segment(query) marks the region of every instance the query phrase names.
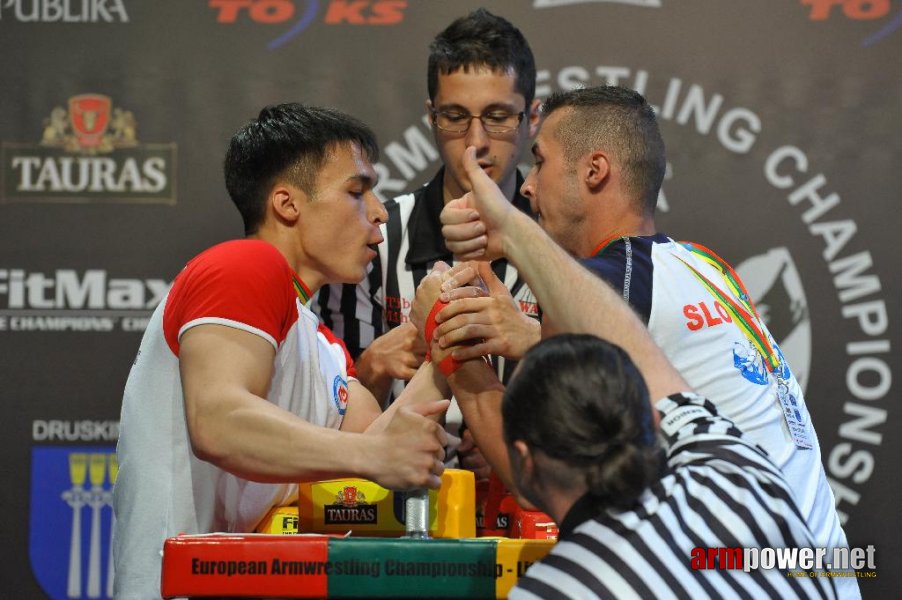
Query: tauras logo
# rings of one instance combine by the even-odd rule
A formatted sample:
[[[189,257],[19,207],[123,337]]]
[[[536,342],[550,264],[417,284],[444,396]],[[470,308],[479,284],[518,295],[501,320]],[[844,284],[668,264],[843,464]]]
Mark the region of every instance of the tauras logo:
[[[353,507],[349,507],[330,505],[324,506],[324,524],[352,524],[356,523],[365,524],[375,524],[377,521],[377,505],[361,505]]]
[[[6,297],[6,308],[13,310],[49,310],[72,309],[107,310],[148,310],[154,308],[162,299],[169,288],[169,282],[159,279],[110,278],[105,270],[90,269],[83,272],[67,269],[56,270],[52,275],[38,272],[29,272],[22,269],[0,269],[0,298]]]
[[[4,16],[22,22],[62,22],[66,23],[129,22],[129,17],[123,0],[0,0],[0,21]]]
[[[324,506],[324,524],[377,524],[377,505],[367,504],[365,494],[355,486],[344,486],[336,495],[334,504]]]
[[[16,191],[22,193],[93,193],[120,192],[153,194],[161,192],[167,187],[166,160],[162,157],[151,157],[139,162],[136,158],[130,157],[118,163],[110,158],[88,157],[49,157],[20,155],[12,157],[10,165],[14,173],[18,175]]]
[[[139,144],[137,137],[137,122],[132,111],[115,106],[110,97],[99,94],[83,94],[69,97],[66,107],[56,106],[44,121],[40,144],[2,143],[2,183],[0,187],[0,202],[88,202],[92,201],[175,204],[175,144]]]

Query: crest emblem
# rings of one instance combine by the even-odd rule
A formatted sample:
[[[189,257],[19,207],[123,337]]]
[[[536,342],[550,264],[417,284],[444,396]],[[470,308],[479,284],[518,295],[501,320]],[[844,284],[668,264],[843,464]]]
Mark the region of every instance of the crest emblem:
[[[92,148],[96,149],[100,146],[109,124],[112,101],[109,97],[96,94],[84,94],[69,98],[68,104],[69,108],[69,119],[78,144],[83,149]]]
[[[366,503],[366,498],[363,492],[360,492],[356,486],[345,486],[336,495],[335,504],[349,508],[356,507],[360,503]]]
[[[333,381],[333,401],[339,414],[343,416],[346,411],[349,393],[346,381],[340,376],[336,376]]]
[[[80,94],[69,98],[67,104],[68,110],[59,106],[53,108],[49,117],[45,119],[41,145],[61,148],[68,152],[89,155],[112,152],[114,149],[137,146],[135,117],[132,112],[114,106],[110,97],[100,94]]]

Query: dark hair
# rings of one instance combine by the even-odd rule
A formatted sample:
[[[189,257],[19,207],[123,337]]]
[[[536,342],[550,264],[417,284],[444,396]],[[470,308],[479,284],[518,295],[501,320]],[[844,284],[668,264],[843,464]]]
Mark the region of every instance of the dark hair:
[[[620,347],[590,335],[565,334],[545,339],[528,351],[505,392],[502,407],[505,440],[510,444],[520,439],[530,447],[564,463],[570,473],[548,474],[557,482],[572,481],[572,472],[582,477],[589,493],[601,506],[626,509],[634,505],[639,495],[659,477],[663,461],[663,452],[656,440],[647,388],[641,375],[628,355]]]
[[[639,210],[646,214],[653,214],[666,167],[665,146],[653,111],[643,96],[632,90],[617,86],[600,86],[555,93],[544,102],[542,110],[546,116],[562,108],[572,109],[560,120],[556,136],[564,147],[565,159],[571,163],[587,153],[602,148],[612,152],[621,165],[626,191],[635,198]]]
[[[505,72],[512,68],[516,76],[515,90],[524,96],[527,110],[535,95],[536,71],[533,54],[525,38],[520,31],[507,20],[491,13],[482,7],[467,16],[456,19],[431,42],[428,63],[427,79],[429,99],[433,101],[437,92],[439,74],[449,74],[462,68],[465,72],[472,67],[487,67],[493,70]]]
[[[278,178],[283,177],[314,197],[317,176],[329,152],[333,151],[335,145],[343,143],[356,143],[372,163],[378,159],[378,146],[374,133],[362,122],[334,109],[311,107],[296,103],[288,103],[263,108],[257,117],[237,131],[232,138],[224,160],[225,179],[227,190],[242,216],[246,236],[255,233],[264,220],[266,196]]]

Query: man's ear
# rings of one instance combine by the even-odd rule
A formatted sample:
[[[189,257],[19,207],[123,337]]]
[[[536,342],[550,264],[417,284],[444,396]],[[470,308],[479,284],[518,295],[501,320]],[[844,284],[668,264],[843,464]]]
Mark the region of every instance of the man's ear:
[[[521,473],[520,478],[526,481],[531,481],[534,477],[535,465],[534,456],[525,442],[521,440],[517,440],[513,442],[513,449],[517,456],[517,462]]]
[[[541,119],[540,106],[541,108],[541,101],[534,98],[526,113],[525,117],[528,121],[529,138],[534,138],[538,131]]]
[[[594,150],[587,157],[585,182],[590,188],[594,190],[604,184],[611,172],[611,165],[608,155],[604,152],[600,150]]]
[[[294,186],[278,183],[271,190],[268,197],[268,204],[276,216],[283,221],[290,223],[296,222],[300,216],[300,204],[306,200],[304,192]]]
[[[426,98],[425,103],[425,108],[427,121],[431,127],[433,123],[433,119],[432,112],[434,108],[431,99]]]
[[[512,473],[512,478],[516,488],[512,490],[519,505],[528,510],[541,510],[536,502],[541,500],[536,496],[538,483],[538,475],[536,468],[535,456],[524,441],[517,439],[511,446],[509,451],[511,455],[511,469],[517,471]]]

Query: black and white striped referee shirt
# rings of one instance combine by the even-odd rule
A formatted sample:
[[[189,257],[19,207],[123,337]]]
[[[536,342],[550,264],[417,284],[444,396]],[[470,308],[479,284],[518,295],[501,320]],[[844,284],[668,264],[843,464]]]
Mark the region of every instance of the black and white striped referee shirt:
[[[694,394],[677,394],[656,403],[661,416],[661,431],[667,450],[667,468],[661,480],[643,493],[636,508],[630,511],[598,510],[586,496],[573,505],[561,525],[559,541],[546,558],[531,566],[508,597],[512,600],[534,599],[645,598],[836,598],[834,583],[830,577],[809,577],[777,568],[749,570],[722,568],[692,569],[693,549],[782,548],[814,548],[813,537],[792,498],[786,481],[760,448],[743,439],[741,432],[727,419],[718,416],[713,403]]]
[[[430,182],[416,191],[385,202],[389,220],[382,228],[384,240],[366,278],[359,284],[332,284],[321,289],[314,308],[328,327],[344,341],[354,359],[377,337],[408,320],[417,286],[438,260],[452,264],[453,257],[446,246],[441,231],[440,215],[443,205],[443,168]],[[503,259],[493,262],[493,270],[510,291],[524,313],[538,317],[538,307],[532,294],[513,266]],[[517,193],[512,203],[523,212],[531,213],[529,201],[518,192],[524,179],[518,171],[516,179]],[[506,381],[514,365],[498,357],[495,361],[501,380]],[[394,396],[403,388],[403,382],[395,382]]]

